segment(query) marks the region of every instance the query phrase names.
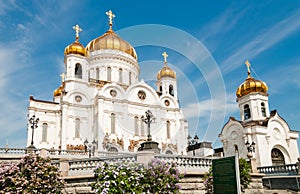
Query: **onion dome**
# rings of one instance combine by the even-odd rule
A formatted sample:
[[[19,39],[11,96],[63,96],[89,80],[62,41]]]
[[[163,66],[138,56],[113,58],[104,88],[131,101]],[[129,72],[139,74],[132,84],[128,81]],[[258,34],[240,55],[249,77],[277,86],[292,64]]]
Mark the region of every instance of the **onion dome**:
[[[159,71],[157,75],[157,79],[160,80],[161,78],[168,77],[175,79],[176,79],[176,74],[169,66],[165,65],[164,66],[160,71]]]
[[[89,42],[87,46],[86,45],[86,49],[89,53],[97,50],[108,49],[118,50],[126,53],[130,55],[135,59],[137,60],[137,55],[135,50],[128,42],[124,40],[119,36],[112,30],[112,20],[115,16],[111,11],[106,12],[106,13],[109,17],[109,23],[110,27],[109,29],[106,33],[101,36],[96,38]]]
[[[176,79],[176,75],[175,71],[174,71],[168,66],[167,65],[167,58],[168,56],[166,52],[165,51],[162,55],[164,56],[164,67],[159,71],[157,75],[157,79],[159,80],[164,77],[168,77],[171,78]]]
[[[75,42],[74,42],[66,47],[64,53],[65,55],[72,54],[77,54],[83,56],[87,56],[87,52],[84,46],[78,41],[79,39],[79,32],[83,31],[82,30],[78,25],[74,26],[73,27],[73,28],[76,32],[76,38]]]
[[[53,96],[56,97],[61,96],[65,88],[65,74],[64,73],[60,75],[62,80],[62,85],[55,90],[54,89]]]
[[[63,89],[64,91],[64,86],[62,85],[59,87],[55,90],[54,89],[53,96],[56,97],[63,95],[62,94]]]
[[[246,80],[239,86],[236,92],[236,96],[239,98],[240,97],[242,97],[250,93],[256,92],[260,92],[266,94],[267,94],[268,90],[268,87],[266,83],[260,80],[258,80],[254,79],[251,75],[250,68],[250,64],[248,60],[244,63],[247,65],[248,71],[248,76]]]
[[[137,60],[137,55],[135,50],[129,43],[124,40],[119,36],[112,30],[110,29],[103,35],[89,42],[87,46],[86,45],[86,49],[88,52],[92,52],[97,50],[108,49],[118,50],[126,53],[130,55],[135,59]]]

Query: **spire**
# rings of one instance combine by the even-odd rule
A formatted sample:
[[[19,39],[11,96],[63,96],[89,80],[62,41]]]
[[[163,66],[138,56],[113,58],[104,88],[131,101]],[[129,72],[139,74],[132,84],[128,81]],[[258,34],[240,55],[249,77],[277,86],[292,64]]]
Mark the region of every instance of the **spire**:
[[[246,67],[247,65],[248,77],[252,76],[251,75],[250,66],[252,65],[250,63],[247,59],[245,62]]]
[[[82,32],[82,30],[78,24],[74,25],[76,26],[73,26],[74,31],[75,29],[76,35],[76,42],[78,42],[79,38],[79,32]]]
[[[108,16],[109,20],[109,26],[110,26],[109,30],[112,31],[113,19],[115,16],[110,9],[107,13],[106,11],[106,15]]]
[[[167,62],[167,58],[168,56],[166,52],[163,52],[162,55],[164,58],[164,63],[166,66]]]

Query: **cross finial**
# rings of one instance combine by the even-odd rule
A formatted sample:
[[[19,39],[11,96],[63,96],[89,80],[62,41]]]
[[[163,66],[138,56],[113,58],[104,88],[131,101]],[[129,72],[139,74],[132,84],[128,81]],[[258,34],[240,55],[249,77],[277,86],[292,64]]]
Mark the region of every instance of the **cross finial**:
[[[74,25],[76,26],[73,26],[74,31],[75,29],[76,35],[76,41],[78,41],[79,37],[79,32],[83,31],[82,30],[78,24]]]
[[[109,18],[109,22],[110,30],[112,30],[112,27],[113,19],[115,16],[110,9],[107,13],[106,11],[106,14]]]
[[[248,75],[249,77],[251,73],[250,68],[251,65],[249,61],[247,60],[246,59],[245,63],[247,67],[248,73]]]
[[[63,73],[61,74],[60,75],[60,76],[62,80],[62,84],[65,80],[65,74]]]
[[[167,64],[167,58],[168,56],[166,52],[163,52],[162,55],[164,58],[164,64]]]

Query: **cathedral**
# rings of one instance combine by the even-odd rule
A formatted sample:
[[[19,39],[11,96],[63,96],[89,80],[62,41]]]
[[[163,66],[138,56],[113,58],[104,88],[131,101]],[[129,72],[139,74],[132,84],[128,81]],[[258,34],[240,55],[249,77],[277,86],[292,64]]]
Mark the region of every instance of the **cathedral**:
[[[188,124],[179,105],[176,74],[167,64],[167,52],[163,52],[162,68],[157,74],[156,89],[139,79],[140,69],[136,52],[133,47],[114,32],[113,27],[113,20],[115,16],[112,12],[108,11],[109,24],[108,29],[104,34],[92,40],[84,47],[79,41],[79,33],[83,30],[77,25],[72,28],[76,31],[75,41],[65,48],[64,55],[65,72],[61,74],[61,85],[53,92],[53,101],[44,101],[30,96],[28,111],[29,120],[27,146],[38,148],[70,150],[86,150],[87,145],[93,145],[93,151],[128,152],[136,152],[144,142],[150,139],[158,143],[160,152],[164,154],[185,155],[187,151]],[[238,153],[239,157],[255,159],[257,166],[266,166],[296,163],[299,154],[297,142],[298,132],[290,129],[288,123],[280,116],[276,110],[270,111],[268,99],[268,85],[262,81],[251,77],[250,64],[247,60],[248,74],[246,79],[236,90],[237,101],[240,111],[240,120],[231,116],[218,135],[223,145],[224,156],[231,156]],[[145,119],[151,113],[151,123]],[[212,150],[210,142],[208,148]]]
[[[148,132],[147,124],[144,119],[145,112],[152,111],[153,119],[150,128],[152,140],[158,142],[161,153],[170,154],[186,154],[186,138],[188,134],[188,125],[180,108],[177,93],[176,73],[167,65],[167,54],[163,52],[162,68],[157,74],[156,89],[139,79],[140,68],[138,62],[138,57],[134,48],[113,31],[113,19],[115,15],[108,10],[109,23],[108,30],[102,35],[92,40],[84,47],[79,41],[79,35],[81,28],[77,25],[73,27],[76,33],[76,40],[65,48],[64,55],[65,72],[61,74],[62,81],[60,86],[53,92],[53,101],[44,101],[30,96],[28,111],[28,118],[39,118],[38,124],[35,128],[30,125],[28,127],[28,134],[27,145],[33,144],[37,148],[72,150],[84,150],[86,143],[94,143],[96,151],[131,152],[136,152],[141,143],[147,140]]]
[[[236,92],[237,100],[236,98],[240,111],[240,120],[233,117],[230,117],[228,122],[224,126],[219,135],[220,140],[223,144],[224,156],[232,156],[236,152],[240,155],[238,157],[255,159],[257,166],[273,166],[296,163],[299,155],[297,141],[299,132],[291,130],[287,122],[280,116],[276,110],[269,112],[268,93],[268,88],[267,84],[260,80],[254,79],[251,75],[249,62],[247,59],[246,64],[248,68],[248,75],[246,79],[238,88]]]

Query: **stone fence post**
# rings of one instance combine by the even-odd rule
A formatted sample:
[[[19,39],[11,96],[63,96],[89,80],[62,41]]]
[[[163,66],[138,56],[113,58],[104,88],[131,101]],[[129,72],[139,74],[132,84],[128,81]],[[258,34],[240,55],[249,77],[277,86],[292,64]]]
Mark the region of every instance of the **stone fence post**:
[[[254,173],[258,173],[256,159],[255,158],[251,158],[250,160],[251,168],[251,172]]]
[[[40,157],[45,158],[47,157],[47,150],[45,148],[41,148],[40,153]]]
[[[69,168],[70,168],[69,164],[69,160],[67,159],[60,159],[60,163],[59,170],[61,171],[61,175],[64,177],[68,176]]]
[[[155,153],[154,151],[138,151],[137,154],[137,163],[145,164],[146,166],[153,158],[154,160]]]

